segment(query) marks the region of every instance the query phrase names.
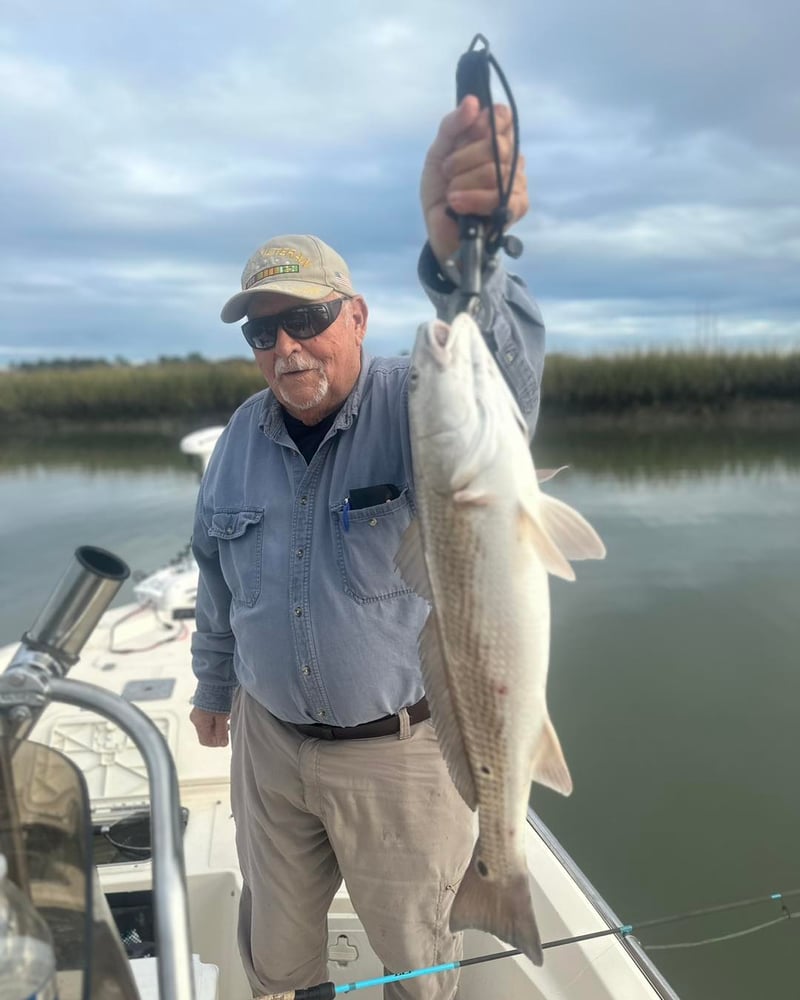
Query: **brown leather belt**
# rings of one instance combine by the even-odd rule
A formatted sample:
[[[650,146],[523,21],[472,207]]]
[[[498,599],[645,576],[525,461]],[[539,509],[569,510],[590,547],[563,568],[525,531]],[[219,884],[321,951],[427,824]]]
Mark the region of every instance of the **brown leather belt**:
[[[327,726],[323,724],[305,724],[285,723],[301,734],[313,738],[328,740],[340,740],[374,738],[395,734],[400,730],[399,715],[391,715],[353,727],[345,727]],[[424,696],[420,701],[407,709],[410,723],[416,724],[430,718],[430,711],[427,701]]]

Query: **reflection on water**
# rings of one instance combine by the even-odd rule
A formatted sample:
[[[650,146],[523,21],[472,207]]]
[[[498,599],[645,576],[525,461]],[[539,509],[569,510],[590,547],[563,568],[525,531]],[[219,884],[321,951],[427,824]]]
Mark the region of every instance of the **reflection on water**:
[[[574,426],[562,428],[557,424],[543,422],[537,432],[534,454],[537,465],[547,467],[568,464],[576,470],[594,473],[608,473],[622,479],[640,476],[662,479],[677,475],[726,472],[735,468],[752,472],[758,469],[768,469],[778,462],[792,469],[800,469],[800,427],[763,430],[702,424],[695,427],[677,427],[666,430],[654,427],[609,428],[587,424],[577,431]]]
[[[552,581],[553,630],[548,700],[576,785],[568,801],[534,786],[532,803],[626,923],[796,887],[796,846],[800,829],[797,734],[800,729],[800,674],[798,670],[800,587],[800,463],[795,440],[766,441],[759,452],[752,437],[694,442],[685,436],[636,443],[626,456],[623,438],[598,436],[572,443],[571,468],[545,488],[585,513],[609,547],[606,562],[576,565],[577,582]],[[736,943],[652,954],[684,1000],[778,995],[777,987],[794,982],[798,927],[786,924]],[[776,903],[642,935],[645,943],[694,940],[725,934],[781,915]],[[563,449],[549,443],[548,463],[561,464]]]
[[[0,451],[0,473],[39,466],[48,468],[67,467],[89,471],[138,470],[171,468],[180,469],[189,468],[191,460],[180,452],[178,445],[182,435],[197,428],[189,426],[183,431],[177,429],[170,433],[155,434],[132,431],[122,434],[118,431],[60,431],[51,435],[38,434],[35,438],[6,432]]]
[[[109,549],[130,565],[132,574],[113,603],[118,604],[132,600],[135,580],[163,565],[188,544],[199,479],[198,461],[179,452],[180,435],[157,437],[142,435],[60,435],[46,440],[5,442],[0,453],[0,503],[8,515],[0,520],[0,643],[15,641],[33,621],[79,545],[90,544]]]
[[[614,427],[590,423],[561,425],[552,418],[540,422],[533,452],[538,466],[568,465],[583,472],[606,472],[621,478],[639,475],[662,478],[678,473],[723,472],[738,468],[750,471],[780,462],[792,469],[800,468],[800,426],[766,430],[704,423],[694,427],[679,426],[666,429],[648,426]],[[88,470],[186,468],[192,463],[177,447],[182,436],[198,428],[192,424],[159,433],[104,431],[61,432],[29,438],[8,434],[0,447],[0,472],[35,466],[66,466]]]
[[[553,580],[553,637],[548,699],[576,787],[568,800],[535,785],[532,803],[626,923],[795,887],[800,819],[797,736],[800,731],[799,591],[800,434],[723,430],[697,430],[584,432],[544,426],[534,449],[539,466],[571,466],[545,488],[575,506],[594,523],[609,548],[605,562],[578,564],[575,584]],[[9,515],[0,522],[0,641],[11,642],[32,622],[78,545],[88,542],[110,548],[140,572],[156,569],[188,541],[198,480],[195,467],[178,450],[179,433],[170,438],[53,440],[37,448],[4,448],[0,467],[0,500]],[[795,981],[799,926],[795,920],[731,944],[652,955],[685,1000],[740,1000],[775,994]],[[770,919],[775,907],[641,935],[646,943],[709,937]],[[131,600],[130,583],[119,599]]]

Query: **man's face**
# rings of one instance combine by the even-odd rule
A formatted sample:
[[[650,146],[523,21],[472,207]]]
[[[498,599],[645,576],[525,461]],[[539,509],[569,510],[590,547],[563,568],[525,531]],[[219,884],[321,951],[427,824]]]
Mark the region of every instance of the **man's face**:
[[[290,414],[309,426],[317,423],[343,403],[358,379],[361,363],[361,344],[366,333],[367,307],[361,296],[344,302],[336,320],[318,336],[302,341],[293,339],[280,327],[274,349],[253,351],[257,365],[274,394]],[[254,296],[247,314],[249,319],[273,315],[308,303],[290,296],[276,295]],[[332,292],[324,301],[331,301],[342,296]]]

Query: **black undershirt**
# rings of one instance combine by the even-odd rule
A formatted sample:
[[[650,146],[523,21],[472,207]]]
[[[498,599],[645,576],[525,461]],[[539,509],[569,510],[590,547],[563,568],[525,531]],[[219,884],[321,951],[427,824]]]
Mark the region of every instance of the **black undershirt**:
[[[284,420],[287,431],[308,464],[333,423],[338,412],[329,415],[315,425],[307,426],[292,416],[284,409]],[[428,242],[426,242],[420,257],[418,271],[422,282],[437,291],[450,294],[456,286],[443,274]]]
[[[283,413],[285,426],[289,435],[300,451],[308,465],[328,431],[332,426],[339,411],[338,410],[322,419],[319,423],[310,426],[295,418],[284,409]]]

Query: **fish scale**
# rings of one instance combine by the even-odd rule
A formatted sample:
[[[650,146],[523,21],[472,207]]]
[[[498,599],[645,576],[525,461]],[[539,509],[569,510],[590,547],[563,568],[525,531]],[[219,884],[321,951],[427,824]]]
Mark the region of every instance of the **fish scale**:
[[[419,329],[412,357],[409,378],[409,416],[417,516],[404,537],[395,561],[407,584],[428,600],[432,608],[420,637],[420,660],[433,723],[452,779],[467,804],[478,811],[479,833],[473,856],[451,907],[451,929],[474,927],[496,935],[541,965],[542,951],[534,915],[524,849],[524,836],[531,779],[568,795],[572,781],[547,710],[545,694],[550,634],[548,572],[574,579],[569,559],[602,558],[606,550],[590,525],[566,504],[541,494],[528,443],[526,425],[472,317],[460,313],[450,327],[438,320]]]
[[[514,556],[514,538],[499,546],[495,534],[486,522],[503,515],[492,506],[459,510],[452,500],[441,502],[437,497],[431,505],[432,538],[448,540],[431,554],[431,564],[436,567],[436,578],[447,582],[446,592],[438,594],[434,588],[434,604],[454,627],[444,630],[443,657],[451,699],[465,745],[478,801],[494,822],[481,825],[482,857],[491,875],[501,878],[519,868],[519,855],[511,859],[508,852],[522,851],[521,829],[508,794],[512,777],[507,764],[513,751],[530,760],[538,735],[534,727],[544,708],[536,703],[538,693],[525,688],[520,692],[511,665],[519,661],[522,652],[513,648],[517,617],[530,609],[504,597],[494,600],[505,592],[499,587],[487,587],[483,593],[475,582],[496,579]],[[546,657],[549,638],[549,621],[542,620],[530,630],[527,647],[538,646],[537,656]],[[491,551],[482,541],[492,537]],[[523,775],[526,792],[531,781]]]

